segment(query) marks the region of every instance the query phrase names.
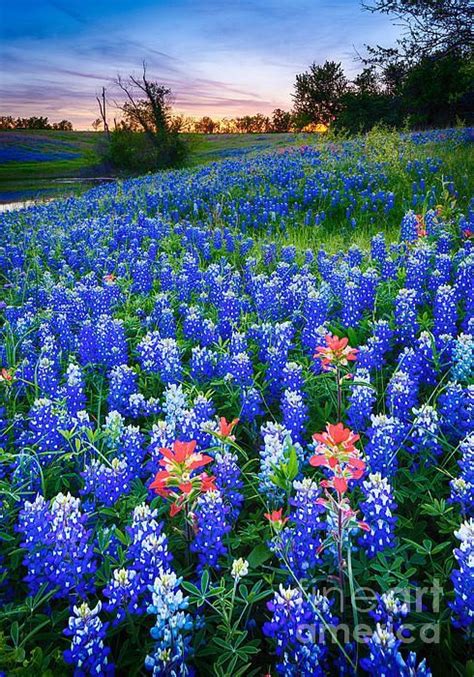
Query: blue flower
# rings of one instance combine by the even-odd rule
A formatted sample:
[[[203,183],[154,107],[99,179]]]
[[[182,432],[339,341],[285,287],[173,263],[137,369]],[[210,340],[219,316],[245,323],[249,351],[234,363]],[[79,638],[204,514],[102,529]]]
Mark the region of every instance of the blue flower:
[[[28,572],[26,578],[32,595],[36,593],[41,585],[45,584],[48,590],[55,590],[54,597],[63,597],[80,596],[94,590],[93,576],[96,569],[92,531],[86,528],[87,515],[82,513],[80,499],[60,493],[48,504],[40,494],[33,502],[26,501],[20,513],[17,529],[23,538],[21,546],[26,552],[24,563]]]
[[[279,590],[275,592],[273,600],[266,604],[272,615],[270,620],[263,625],[263,634],[275,641],[275,650],[278,660],[276,667],[277,673],[286,677],[297,677],[302,675],[323,677],[328,674],[327,658],[328,650],[326,645],[321,640],[322,633],[327,626],[336,622],[331,612],[329,600],[319,593],[304,598],[302,593],[298,588],[284,587],[280,585]]]
[[[197,572],[201,571],[206,566],[220,569],[219,558],[227,553],[227,547],[225,543],[225,535],[231,531],[230,507],[226,504],[220,491],[207,491],[199,496],[194,509],[194,516],[196,524],[196,535],[191,545],[191,550],[198,555]]]
[[[192,617],[187,611],[189,605],[188,598],[183,596],[180,586],[182,579],[177,577],[175,573],[166,569],[161,569],[150,587],[152,595],[152,602],[148,608],[148,613],[156,616],[156,623],[150,633],[155,642],[154,651],[145,658],[145,667],[157,676],[166,675],[179,675],[184,677],[193,673],[186,663],[192,654],[191,639],[195,622]]]
[[[370,532],[364,532],[359,541],[366,550],[369,557],[374,558],[376,554],[395,546],[395,536],[394,532],[396,520],[395,511],[397,507],[392,494],[392,489],[388,481],[378,472],[370,474],[362,484],[362,492],[365,498],[359,505],[363,520],[370,528]]]
[[[101,608],[100,600],[92,610],[86,602],[73,607],[73,615],[69,617],[68,627],[63,633],[71,638],[71,648],[64,652],[64,659],[67,664],[74,666],[74,677],[85,677],[89,675],[114,675],[114,665],[109,662],[110,648],[104,645],[108,624],[101,621],[99,615]]]
[[[470,434],[459,446],[459,450],[462,456],[458,462],[461,471],[460,476],[450,481],[451,491],[451,501],[459,504],[463,515],[468,516],[473,513],[474,509],[474,434]]]
[[[454,550],[454,556],[458,567],[454,569],[451,575],[451,579],[453,583],[455,596],[454,602],[450,603],[453,612],[452,621],[456,627],[464,628],[471,636],[474,625],[474,521],[472,518],[462,523],[455,535],[460,541],[459,547]]]

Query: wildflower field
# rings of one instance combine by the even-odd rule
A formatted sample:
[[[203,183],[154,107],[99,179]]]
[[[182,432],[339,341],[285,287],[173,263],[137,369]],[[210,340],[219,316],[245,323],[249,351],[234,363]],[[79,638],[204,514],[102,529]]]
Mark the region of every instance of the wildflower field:
[[[474,618],[474,502],[473,273],[472,130],[462,128],[404,135],[376,130],[361,138],[297,144],[181,171],[171,171],[101,186],[80,196],[0,215],[0,675],[11,675],[344,675],[473,675],[472,646]]]

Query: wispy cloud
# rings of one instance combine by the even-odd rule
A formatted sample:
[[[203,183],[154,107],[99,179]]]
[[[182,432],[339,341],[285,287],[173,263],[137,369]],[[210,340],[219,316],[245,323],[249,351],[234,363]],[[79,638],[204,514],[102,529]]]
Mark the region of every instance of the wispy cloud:
[[[394,31],[385,17],[374,16],[361,11],[358,0],[292,0],[291,4],[276,0],[241,0],[237,3],[223,3],[219,0],[49,0],[40,3],[36,0],[25,0],[21,5],[10,4],[2,6],[0,62],[1,67],[0,88],[2,112],[22,115],[43,113],[55,120],[67,110],[75,126],[88,126],[96,116],[95,94],[104,83],[109,85],[117,73],[140,73],[142,60],[146,60],[150,75],[172,88],[177,109],[188,114],[236,115],[246,112],[270,112],[275,106],[290,107],[292,86],[295,74],[304,70],[313,60],[322,61],[327,58],[342,60],[347,71],[354,72],[354,46],[362,50],[364,43],[387,42],[393,38]]]

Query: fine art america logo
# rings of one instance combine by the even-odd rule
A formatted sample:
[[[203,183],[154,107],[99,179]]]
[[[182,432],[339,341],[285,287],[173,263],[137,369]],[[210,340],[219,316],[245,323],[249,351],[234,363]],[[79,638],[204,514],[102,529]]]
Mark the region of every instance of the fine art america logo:
[[[404,620],[412,614],[424,614],[428,611],[439,614],[440,602],[444,590],[435,578],[431,587],[394,588],[381,597],[370,587],[361,587],[355,590],[352,597],[351,612],[364,615],[374,611],[383,604],[387,617],[392,617],[393,621],[390,628],[390,636],[403,643],[409,645],[417,640],[426,644],[438,644],[440,640],[440,626],[438,622],[423,622],[411,623]],[[319,624],[299,624],[297,630],[297,640],[303,644],[325,644],[330,643],[345,645],[351,642],[365,643],[376,634],[382,642],[387,631],[384,626],[376,621],[371,624],[361,622],[348,624],[344,623],[328,624],[321,615]],[[339,600],[338,610],[342,617],[344,610],[344,600],[338,587],[326,587],[311,596],[315,601],[315,610],[319,616],[318,601],[326,598]]]

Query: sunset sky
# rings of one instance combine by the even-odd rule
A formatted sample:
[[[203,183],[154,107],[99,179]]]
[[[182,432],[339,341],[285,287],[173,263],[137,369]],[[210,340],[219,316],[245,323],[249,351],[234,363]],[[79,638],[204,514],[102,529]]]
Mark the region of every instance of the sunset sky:
[[[150,76],[170,86],[174,93],[176,110],[188,115],[221,117],[272,111],[275,107],[290,108],[295,74],[304,71],[312,61],[321,63],[326,59],[342,61],[348,74],[354,74],[360,66],[354,62],[355,50],[363,51],[364,43],[391,45],[397,33],[388,18],[362,11],[359,0],[84,0],[28,0],[18,3],[0,1],[0,115],[46,115],[53,121],[69,118],[77,129],[89,128],[96,116],[95,94],[117,74],[139,73],[142,60],[146,59]]]

